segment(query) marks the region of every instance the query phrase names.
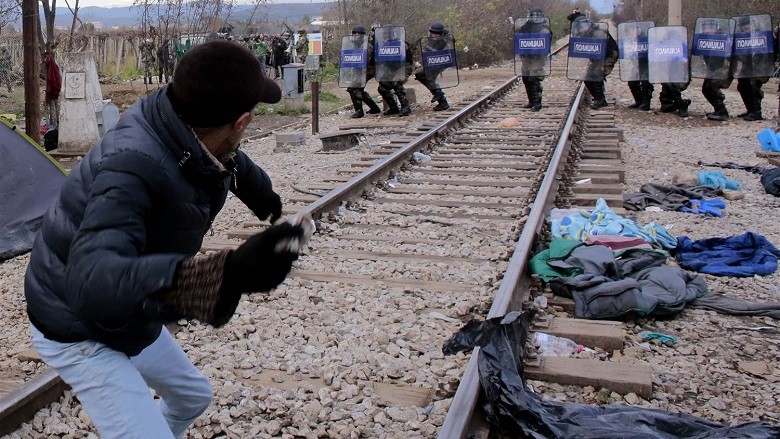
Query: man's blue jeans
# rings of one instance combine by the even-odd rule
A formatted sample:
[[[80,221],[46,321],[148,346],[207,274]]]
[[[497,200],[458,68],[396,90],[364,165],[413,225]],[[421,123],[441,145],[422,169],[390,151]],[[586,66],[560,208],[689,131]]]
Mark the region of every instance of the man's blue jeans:
[[[189,427],[207,408],[213,396],[213,391],[206,377],[193,365],[165,327],[156,341],[136,356],[129,357],[98,342],[88,341],[73,343],[61,343],[47,339],[31,324],[32,343],[44,361],[58,372],[64,381],[70,386],[97,429],[102,438],[142,439],[159,438],[181,438]],[[150,391],[151,386],[160,400],[158,405]]]

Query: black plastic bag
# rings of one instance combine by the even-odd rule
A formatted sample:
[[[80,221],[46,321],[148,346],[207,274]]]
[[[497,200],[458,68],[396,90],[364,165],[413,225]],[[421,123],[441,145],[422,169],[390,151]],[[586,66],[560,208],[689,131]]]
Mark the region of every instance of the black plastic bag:
[[[478,364],[483,397],[483,408],[488,421],[500,431],[513,437],[529,437],[539,439],[562,438],[582,438],[605,439],[615,438],[650,439],[693,438],[780,439],[780,427],[761,422],[756,422],[732,426],[726,426],[689,415],[672,413],[660,410],[621,405],[607,405],[601,406],[543,400],[540,396],[527,389],[523,379],[523,360],[530,319],[530,313],[511,312],[505,316],[481,322],[471,321],[446,343],[443,349],[445,354],[480,346]]]
[[[51,127],[45,132],[43,139],[43,143],[44,147],[47,152],[57,149],[58,145],[58,127]]]

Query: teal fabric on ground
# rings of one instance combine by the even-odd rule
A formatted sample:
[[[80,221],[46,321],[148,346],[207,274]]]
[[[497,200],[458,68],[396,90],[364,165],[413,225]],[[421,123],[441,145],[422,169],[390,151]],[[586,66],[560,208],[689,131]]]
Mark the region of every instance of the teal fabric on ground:
[[[582,273],[583,269],[566,269],[551,267],[547,262],[552,259],[563,259],[569,256],[574,249],[582,245],[584,243],[561,238],[553,238],[548,249],[541,251],[529,261],[529,267],[532,274],[537,274],[542,280],[546,282],[556,278],[565,277],[570,277]]]
[[[644,340],[652,340],[656,339],[665,344],[669,343],[674,344],[678,344],[677,338],[673,336],[661,333],[653,332],[642,332],[638,335]]]
[[[720,171],[702,171],[697,174],[699,185],[709,186],[723,189],[738,190],[742,187],[741,182],[730,180]]]
[[[589,236],[600,235],[616,235],[638,237],[655,246],[665,249],[675,248],[677,244],[676,238],[661,226],[655,223],[651,223],[641,226],[632,220],[624,218],[610,210],[604,199],[599,198],[597,202],[595,209],[589,212],[570,215],[559,220],[553,219],[551,223],[551,231],[553,236],[578,241],[585,241]]]

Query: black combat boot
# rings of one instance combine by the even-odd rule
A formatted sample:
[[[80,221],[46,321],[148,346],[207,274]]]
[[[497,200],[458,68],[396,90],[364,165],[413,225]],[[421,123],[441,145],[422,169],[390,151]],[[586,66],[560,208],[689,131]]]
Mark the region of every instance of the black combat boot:
[[[753,108],[754,106],[753,102],[753,98],[751,90],[745,88],[742,84],[738,84],[737,90],[739,92],[746,109],[746,111],[737,115],[738,118],[744,118],[753,112]]]
[[[595,92],[594,96],[594,100],[591,105],[590,109],[598,109],[603,108],[608,106],[605,96],[604,83],[600,81],[593,84],[593,91]]]
[[[441,98],[438,101],[438,105],[433,108],[433,111],[443,111],[449,109],[450,107],[449,103],[448,103],[446,98],[442,92]]]
[[[530,109],[530,111],[535,112],[539,112],[542,108],[542,94],[539,90],[535,90],[531,102],[533,104]]]
[[[408,101],[405,95],[399,95],[398,97],[401,108],[398,114],[402,117],[407,116],[411,114],[411,109]]]
[[[763,94],[759,87],[756,89],[752,90],[751,103],[750,101],[749,113],[744,118],[745,121],[758,121],[763,120],[762,113],[762,108],[761,103],[763,96]]]
[[[443,98],[445,97],[444,92],[440,89],[434,89],[436,90],[432,90],[432,97],[430,101],[432,103],[439,101]]]
[[[367,112],[369,114],[377,114],[381,113],[381,110],[377,104],[370,95],[364,90],[362,93],[362,101],[368,105],[369,109]]]
[[[525,81],[524,80],[524,85],[526,90],[528,101],[528,103],[521,108],[531,109],[534,105],[534,101],[535,91],[533,85]]]
[[[360,118],[364,117],[364,113],[362,105],[362,101],[358,98],[355,95],[351,94],[351,98],[354,110],[356,111],[349,117],[352,118]]]
[[[681,101],[677,103],[677,109],[676,114],[680,117],[689,117],[688,108],[691,102],[691,100],[687,99],[682,99]]]
[[[729,119],[729,115],[726,108],[724,104],[715,105],[714,111],[706,114],[706,118],[710,120],[725,121]]]
[[[400,111],[394,97],[391,95],[389,96],[383,96],[383,101],[387,104],[388,108],[382,112],[382,115],[392,115],[399,114]]]
[[[628,106],[628,108],[634,109],[638,109],[642,106],[643,102],[643,91],[641,86],[633,85],[629,85],[629,89],[635,101],[635,103]]]

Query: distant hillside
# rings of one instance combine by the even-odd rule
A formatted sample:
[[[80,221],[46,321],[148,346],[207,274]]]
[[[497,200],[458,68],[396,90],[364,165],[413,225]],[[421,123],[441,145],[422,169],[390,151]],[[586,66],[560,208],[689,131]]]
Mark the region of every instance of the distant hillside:
[[[325,2],[317,3],[288,3],[266,4],[260,6],[255,14],[255,20],[264,18],[275,21],[284,20],[292,25],[300,22],[304,16],[311,18],[318,17],[332,4]],[[100,22],[103,29],[109,29],[114,26],[123,26],[132,27],[139,26],[141,9],[133,7],[116,7],[112,8],[96,7],[85,7],[79,9],[79,18],[85,22]],[[254,5],[235,5],[228,20],[232,23],[241,23],[250,17]],[[66,7],[57,7],[55,26],[69,28],[72,21],[72,15]],[[21,23],[17,23],[19,29]]]

